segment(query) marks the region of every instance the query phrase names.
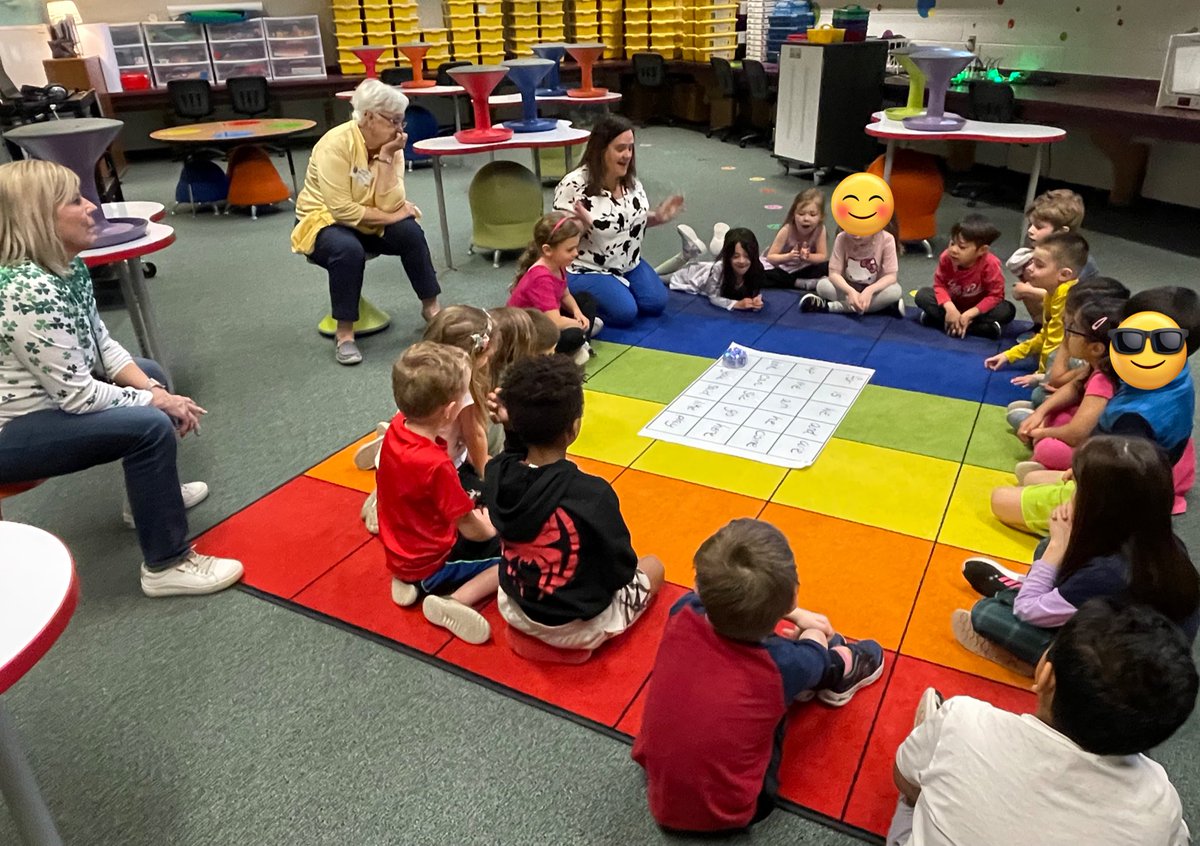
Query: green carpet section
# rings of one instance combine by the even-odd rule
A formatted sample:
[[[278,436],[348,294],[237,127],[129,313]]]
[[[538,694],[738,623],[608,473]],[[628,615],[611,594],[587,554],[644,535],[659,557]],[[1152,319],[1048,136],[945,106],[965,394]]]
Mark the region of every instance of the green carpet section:
[[[589,390],[668,404],[673,401],[687,386],[712,365],[712,359],[642,348],[634,346],[589,380],[588,385]]]
[[[984,404],[981,408],[978,424],[973,433],[967,451],[965,462],[973,465],[1012,473],[1016,463],[1030,458],[1030,449],[1012,432],[1005,419],[1006,411],[1004,407]]]
[[[978,403],[868,384],[837,429],[835,437],[957,462],[962,459],[979,407]]]

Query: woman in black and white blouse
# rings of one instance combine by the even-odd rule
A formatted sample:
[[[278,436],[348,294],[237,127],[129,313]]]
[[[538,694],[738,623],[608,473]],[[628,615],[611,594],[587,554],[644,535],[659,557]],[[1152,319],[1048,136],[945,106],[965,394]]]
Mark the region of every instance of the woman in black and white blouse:
[[[661,315],[667,303],[667,289],[651,265],[642,258],[641,247],[646,227],[667,223],[683,208],[683,197],[676,194],[652,209],[640,179],[636,178],[633,124],[621,116],[608,116],[593,128],[580,167],[566,175],[556,187],[554,208],[576,214],[586,227],[579,246],[579,255],[566,274],[572,294],[589,293],[597,300],[599,315],[608,326],[630,326],[638,316]]]

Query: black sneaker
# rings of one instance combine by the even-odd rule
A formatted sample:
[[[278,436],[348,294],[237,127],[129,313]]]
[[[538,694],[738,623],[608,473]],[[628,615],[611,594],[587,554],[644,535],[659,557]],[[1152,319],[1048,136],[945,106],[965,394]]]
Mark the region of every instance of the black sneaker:
[[[824,299],[815,293],[808,293],[799,299],[799,310],[806,313],[817,312],[824,312],[828,311],[828,305]]]
[[[917,317],[917,322],[922,326],[929,326],[928,317],[927,313],[923,310],[919,310]]]
[[[972,557],[963,562],[962,573],[973,589],[983,597],[992,597],[1003,590],[1021,588],[1023,581],[1023,576],[1002,566],[991,559],[980,557]]]
[[[841,634],[835,632],[828,640],[828,648],[832,649],[843,646],[847,646],[845,639]],[[804,690],[796,696],[794,701],[799,702],[807,702],[812,700],[816,694],[816,690]]]
[[[871,640],[863,640],[856,643],[847,645],[852,655],[851,669],[845,673],[841,681],[829,688],[818,691],[817,696],[823,703],[835,707],[841,707],[848,703],[859,689],[875,682],[881,677],[884,667],[884,654],[879,644]]]
[[[1002,335],[1002,327],[997,321],[983,321],[972,324],[973,334],[991,340],[999,340]]]

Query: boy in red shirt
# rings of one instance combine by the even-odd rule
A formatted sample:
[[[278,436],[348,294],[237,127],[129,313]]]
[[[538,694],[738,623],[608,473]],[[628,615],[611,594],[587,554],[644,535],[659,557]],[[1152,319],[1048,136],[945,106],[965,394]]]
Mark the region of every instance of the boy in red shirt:
[[[816,698],[834,708],[847,704],[858,690],[882,677],[884,652],[873,640],[850,644],[834,631],[827,617],[796,607],[798,576],[794,556],[785,536],[771,524],[749,518],[732,521],[703,543],[694,557],[696,593],[685,594],[671,610],[647,690],[643,721],[631,755],[645,770],[650,811],[660,826],[673,831],[717,833],[739,830],[763,820],[774,808],[787,712],[792,703]],[[782,619],[791,631],[785,636],[773,633]]]
[[[463,350],[432,342],[420,342],[408,348],[394,364],[392,374],[394,400],[399,411],[387,429],[380,451],[377,478],[379,534],[385,548],[387,565],[392,574],[392,599],[400,607],[412,606],[424,594],[422,609],[428,620],[470,643],[481,644],[490,638],[490,625],[472,606],[496,594],[498,584],[499,541],[485,509],[478,509],[463,488],[441,435],[455,420],[470,380],[470,360]]]
[[[990,246],[999,237],[1000,231],[982,215],[972,213],[952,228],[949,246],[941,256],[935,273],[933,286],[919,289],[914,302],[920,310],[918,320],[923,325],[942,330],[949,336],[962,337],[969,334],[997,340],[1001,337],[1002,328],[1015,318],[1015,307],[1005,299],[1005,281],[1000,261],[991,251]]]

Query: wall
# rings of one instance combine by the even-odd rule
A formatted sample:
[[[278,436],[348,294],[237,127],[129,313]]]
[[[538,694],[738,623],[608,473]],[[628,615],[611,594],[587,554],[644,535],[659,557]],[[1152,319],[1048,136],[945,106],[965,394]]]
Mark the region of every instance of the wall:
[[[1192,0],[939,0],[927,19],[919,17],[915,0],[881,0],[875,3],[858,1],[872,10],[869,33],[880,36],[886,28],[920,42],[965,45],[970,37],[976,38],[975,52],[984,60],[998,59],[1001,67],[1151,79],[1160,79],[1169,35],[1200,27],[1200,4]]]

